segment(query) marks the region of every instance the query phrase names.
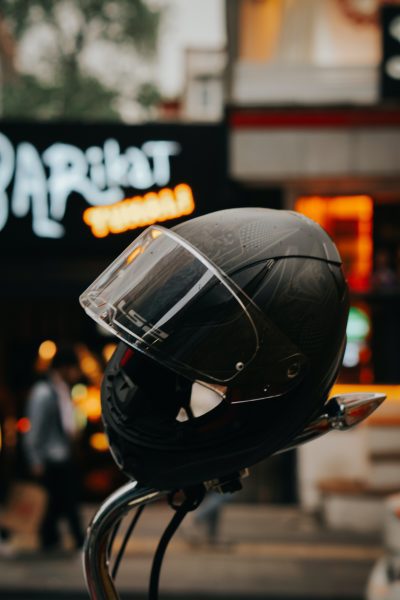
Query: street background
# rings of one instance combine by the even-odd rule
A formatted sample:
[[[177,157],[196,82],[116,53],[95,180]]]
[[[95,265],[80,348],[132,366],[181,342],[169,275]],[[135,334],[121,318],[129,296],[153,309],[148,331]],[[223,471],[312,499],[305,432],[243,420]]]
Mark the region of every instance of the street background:
[[[350,600],[360,598],[360,591],[365,587],[370,568],[382,552],[379,536],[329,531],[313,516],[305,514],[297,508],[258,505],[254,506],[238,503],[225,506],[218,545],[210,546],[204,543],[190,544],[178,533],[168,549],[161,576],[161,596],[167,598],[233,598],[239,600],[267,598],[330,599],[342,598]],[[65,553],[44,558],[32,553],[33,539],[20,539],[19,558],[2,563],[2,598],[35,598],[54,597],[85,598],[86,594],[80,556],[76,553]],[[152,556],[160,535],[172,514],[168,506],[162,504],[147,507],[128,546],[117,580],[121,598],[146,598]],[[94,507],[86,507],[84,511],[86,520],[90,518]]]
[[[400,6],[399,0],[59,0],[2,0],[0,8],[0,266],[2,327],[0,337],[0,598],[86,598],[80,553],[73,550],[67,526],[62,528],[59,548],[50,553],[40,549],[39,522],[29,529],[29,508],[12,495],[18,485],[32,482],[32,470],[25,448],[33,425],[27,409],[32,386],[46,378],[67,342],[79,359],[80,378],[70,389],[77,430],[74,458],[79,509],[85,526],[105,498],[126,481],[110,455],[101,420],[100,388],[103,371],[116,346],[115,338],[105,335],[84,313],[77,298],[104,268],[151,223],[173,226],[189,218],[228,208],[251,206],[299,211],[323,225],[338,247],[349,286],[351,304],[343,366],[331,396],[361,391],[384,392],[388,400],[359,429],[336,433],[253,466],[241,493],[222,506],[216,541],[189,521],[170,546],[161,575],[162,598],[312,599],[362,600],[370,583],[369,600],[397,600],[400,511]],[[168,507],[161,503],[148,508],[129,546],[117,580],[123,598],[145,597],[152,553],[167,520]]]

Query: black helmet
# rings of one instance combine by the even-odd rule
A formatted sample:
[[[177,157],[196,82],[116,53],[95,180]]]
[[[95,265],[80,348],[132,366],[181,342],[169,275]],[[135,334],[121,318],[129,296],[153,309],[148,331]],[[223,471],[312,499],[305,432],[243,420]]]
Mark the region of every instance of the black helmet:
[[[81,302],[87,313],[122,339],[107,367],[102,386],[103,420],[113,454],[119,466],[141,484],[166,489],[180,488],[229,475],[262,460],[288,444],[319,412],[337,375],[344,351],[348,304],[348,293],[336,247],[320,226],[296,212],[254,208],[242,208],[216,212],[187,221],[169,230],[157,225],[147,228],[81,296]]]

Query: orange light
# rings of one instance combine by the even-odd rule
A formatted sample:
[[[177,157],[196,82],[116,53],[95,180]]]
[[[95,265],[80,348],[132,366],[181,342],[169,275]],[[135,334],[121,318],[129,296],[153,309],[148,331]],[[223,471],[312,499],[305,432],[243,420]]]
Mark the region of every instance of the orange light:
[[[105,361],[108,362],[111,358],[117,346],[117,345],[113,343],[108,343],[110,344],[107,344],[103,347],[102,354]]]
[[[102,371],[100,363],[95,355],[91,353],[85,345],[79,344],[76,348],[79,360],[80,370],[81,368],[82,373],[86,376],[90,383],[96,386],[100,384],[102,377]]]
[[[105,434],[100,432],[91,435],[89,439],[89,443],[91,447],[97,451],[102,452],[104,452],[108,450],[109,446],[107,438]]]
[[[126,261],[129,264],[134,261],[136,257],[143,253],[143,248],[140,244],[139,246],[137,246],[127,258]]]
[[[298,198],[295,204],[295,209],[319,223],[333,238],[342,256],[350,286],[353,290],[364,291],[368,290],[372,267],[373,246],[372,235],[373,203],[372,197],[365,195],[345,196],[326,197],[314,196]]]
[[[154,240],[161,236],[162,235],[162,231],[155,229],[151,231],[151,236],[153,240]]]
[[[82,370],[85,374],[88,373],[93,373],[97,368],[97,362],[90,356],[85,356],[81,361],[81,366]]]
[[[99,420],[101,416],[101,411],[100,390],[96,387],[92,386],[85,389],[85,391],[80,394],[76,394],[73,398],[75,406],[84,414],[89,421],[95,422]]]
[[[18,432],[23,434],[28,432],[31,428],[31,423],[29,419],[25,417],[21,417],[17,422],[17,428]]]
[[[90,207],[83,212],[83,220],[90,228],[95,237],[101,238],[113,233],[120,233],[167,220],[173,219],[190,214],[194,211],[195,205],[191,188],[186,184],[179,184],[173,189],[165,188],[157,192],[150,192],[142,196],[136,196],[108,206]]]
[[[57,351],[57,347],[55,343],[51,340],[46,340],[41,343],[39,347],[38,352],[40,358],[46,361],[50,361],[55,355]]]

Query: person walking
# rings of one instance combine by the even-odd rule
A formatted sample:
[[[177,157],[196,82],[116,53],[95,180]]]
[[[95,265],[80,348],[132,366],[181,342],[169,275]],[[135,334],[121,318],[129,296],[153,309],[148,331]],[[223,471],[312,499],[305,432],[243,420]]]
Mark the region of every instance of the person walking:
[[[50,550],[61,546],[59,522],[63,516],[67,520],[76,548],[82,548],[84,537],[78,509],[78,473],[73,458],[73,444],[77,434],[77,430],[70,390],[72,385],[79,380],[80,374],[78,359],[73,349],[66,346],[60,347],[45,378],[35,383],[29,394],[27,406],[27,416],[30,422],[30,429],[24,437],[24,447],[27,460],[32,476],[45,486],[48,496],[48,504],[39,532],[42,550]]]

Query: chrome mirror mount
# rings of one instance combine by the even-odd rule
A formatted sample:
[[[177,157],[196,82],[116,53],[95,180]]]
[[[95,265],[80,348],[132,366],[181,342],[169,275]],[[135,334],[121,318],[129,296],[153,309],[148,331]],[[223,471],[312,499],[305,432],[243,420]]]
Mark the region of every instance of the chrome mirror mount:
[[[305,443],[313,440],[333,430],[347,430],[362,422],[366,418],[372,414],[382,403],[385,399],[386,395],[382,393],[359,392],[340,395],[332,398],[323,406],[321,414],[308,424],[303,431],[296,436],[288,445],[278,451],[276,454],[285,452]]]
[[[155,501],[166,496],[169,492],[152,489],[141,488],[136,481],[132,481],[117,489],[102,505],[93,518],[88,528],[83,551],[83,565],[88,592],[92,600],[119,600],[119,596],[109,572],[108,542],[109,536],[113,528],[126,513],[133,509]]]

